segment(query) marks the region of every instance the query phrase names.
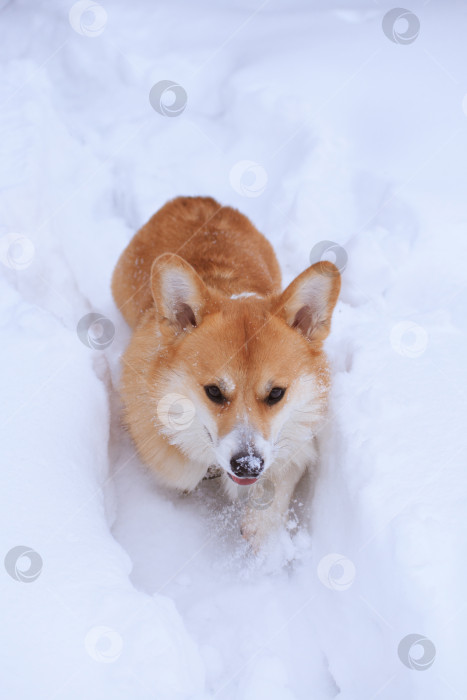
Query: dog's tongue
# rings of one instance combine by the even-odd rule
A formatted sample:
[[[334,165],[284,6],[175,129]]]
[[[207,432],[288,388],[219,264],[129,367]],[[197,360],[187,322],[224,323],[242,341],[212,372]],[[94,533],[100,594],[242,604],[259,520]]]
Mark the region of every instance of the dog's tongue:
[[[228,473],[228,476],[236,483],[242,485],[250,485],[254,483],[259,479],[257,478],[240,478]]]

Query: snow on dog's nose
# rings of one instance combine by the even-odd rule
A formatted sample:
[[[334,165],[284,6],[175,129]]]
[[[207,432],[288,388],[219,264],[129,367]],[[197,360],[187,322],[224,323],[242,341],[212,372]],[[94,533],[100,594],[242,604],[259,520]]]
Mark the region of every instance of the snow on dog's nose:
[[[236,453],[230,460],[230,464],[233,474],[229,474],[230,478],[237,483],[245,485],[251,484],[255,482],[263,470],[264,460],[258,453],[252,451]]]

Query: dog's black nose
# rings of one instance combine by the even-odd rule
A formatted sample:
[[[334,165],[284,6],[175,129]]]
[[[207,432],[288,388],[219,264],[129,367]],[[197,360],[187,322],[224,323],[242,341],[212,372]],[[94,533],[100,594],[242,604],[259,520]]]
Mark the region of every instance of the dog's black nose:
[[[234,474],[239,477],[256,477],[262,472],[264,461],[261,456],[254,452],[241,452],[233,456],[230,461],[231,468]]]

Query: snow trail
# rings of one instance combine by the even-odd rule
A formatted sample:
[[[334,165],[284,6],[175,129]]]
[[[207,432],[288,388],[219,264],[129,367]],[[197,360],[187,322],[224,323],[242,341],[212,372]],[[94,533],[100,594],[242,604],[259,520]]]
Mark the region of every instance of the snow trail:
[[[85,11],[83,3],[40,2],[1,3],[0,318],[3,326],[1,394],[2,456],[2,551],[6,561],[0,580],[4,611],[1,690],[4,697],[136,699],[306,700],[310,698],[444,700],[465,695],[465,547],[467,539],[465,459],[466,222],[465,183],[466,141],[464,8],[458,3],[413,3],[421,32],[406,45],[399,45],[381,30],[390,3],[269,2],[133,4],[120,0]],[[238,506],[225,504],[215,478],[187,497],[161,489],[143,467],[120,424],[119,361],[130,335],[110,295],[110,277],[118,256],[139,226],[166,200],[180,194],[207,194],[246,213],[275,246],[286,284],[307,266],[324,241],[331,241],[342,268],[343,287],[327,346],[334,374],[329,420],[320,436],[321,467],[299,485],[286,526],[263,556],[253,558],[238,534]],[[166,79],[180,84],[176,117],[154,108],[153,86]],[[92,337],[78,337],[78,322],[92,312],[111,321],[98,350]],[[17,560],[20,545],[34,555]],[[414,634],[426,645],[409,648]]]

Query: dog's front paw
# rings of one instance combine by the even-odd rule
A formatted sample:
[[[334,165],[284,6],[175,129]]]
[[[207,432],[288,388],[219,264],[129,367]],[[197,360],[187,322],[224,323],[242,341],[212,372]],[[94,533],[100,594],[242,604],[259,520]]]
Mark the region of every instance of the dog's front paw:
[[[279,518],[263,510],[258,510],[247,508],[241,521],[240,532],[250,545],[255,554],[259,552],[267,540],[278,524]]]

